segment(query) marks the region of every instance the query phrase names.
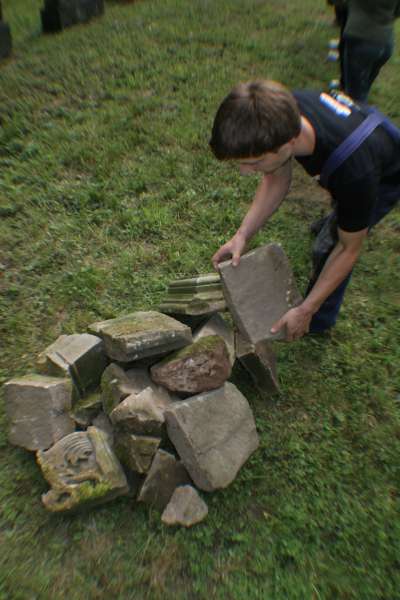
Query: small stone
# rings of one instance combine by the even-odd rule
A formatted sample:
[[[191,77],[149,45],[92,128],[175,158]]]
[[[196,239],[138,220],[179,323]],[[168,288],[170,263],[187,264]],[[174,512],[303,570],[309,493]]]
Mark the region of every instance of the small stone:
[[[32,374],[9,381],[4,385],[6,413],[9,421],[9,439],[10,443],[33,451],[46,449],[75,430],[75,424],[68,413],[71,408],[72,385],[70,380]]]
[[[39,356],[37,362],[37,367],[41,373],[53,376],[70,376],[82,396],[89,390],[94,389],[99,385],[102,374],[107,365],[107,358],[105,354],[103,342],[99,337],[85,333],[83,334],[62,335],[43,352]]]
[[[190,483],[190,478],[183,464],[179,461],[171,454],[163,450],[158,450],[155,456],[149,471],[138,496],[138,500],[155,507],[161,511],[165,508],[177,486]]]
[[[106,434],[94,427],[89,427],[87,432],[75,432],[65,437],[46,452],[38,451],[37,456],[37,461],[42,470],[44,476],[52,488],[42,496],[43,505],[50,511],[55,512],[71,511],[103,503],[128,493],[129,489],[125,475],[108,442]]]
[[[236,354],[238,359],[249,373],[258,391],[265,397],[280,391],[276,365],[276,358],[272,350],[269,342],[265,340],[261,341],[254,345],[249,342],[238,332],[236,335]]]
[[[233,366],[235,359],[235,347],[234,332],[232,328],[222,316],[219,313],[215,314],[196,330],[193,336],[194,343],[195,342],[204,337],[212,335],[218,335],[225,341],[228,351],[231,366]]]
[[[125,432],[117,432],[115,439],[114,446],[115,452],[121,463],[132,470],[140,474],[145,473],[149,470],[154,456],[162,439],[146,436],[137,436],[133,434]]]
[[[201,338],[196,342],[179,351],[172,354],[159,363],[153,366],[150,371],[153,380],[170,390],[189,394],[193,394],[214,389],[221,387],[231,374],[231,367],[227,347],[224,341],[221,337],[214,335]]]
[[[183,401],[173,403],[165,412],[168,434],[189,474],[198,488],[208,491],[227,487],[234,479],[242,466],[259,445],[259,440],[253,415],[247,400],[232,383],[226,382],[224,386],[211,392],[199,394]]]
[[[271,327],[291,308],[298,305],[301,301],[301,297],[296,288],[291,268],[288,259],[279,244],[267,244],[242,256],[239,265],[233,268],[231,260],[219,264],[219,268],[226,301],[233,318],[241,334],[253,344],[270,339],[285,339],[287,333],[283,330],[273,335],[270,331]]]
[[[163,523],[170,526],[175,525],[181,525],[186,527],[190,527],[200,522],[205,519],[208,513],[208,508],[206,504],[195,489],[189,485],[176,488],[169,502],[162,515],[161,519]]]
[[[92,324],[88,329],[93,333],[100,336],[104,341],[108,355],[114,360],[125,363],[142,359],[151,356],[161,356],[193,342],[190,328],[170,317],[161,313],[153,311],[132,313],[122,317]]]

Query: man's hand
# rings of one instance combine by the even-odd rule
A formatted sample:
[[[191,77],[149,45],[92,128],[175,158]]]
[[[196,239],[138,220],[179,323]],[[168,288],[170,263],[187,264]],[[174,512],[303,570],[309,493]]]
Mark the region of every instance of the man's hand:
[[[241,253],[242,254],[246,244],[246,240],[243,235],[238,231],[234,236],[217,251],[212,258],[212,262],[215,270],[218,270],[218,264],[223,261],[232,258],[232,265],[235,266],[239,265]]]
[[[301,305],[291,309],[283,315],[283,317],[272,326],[271,333],[276,333],[286,326],[286,341],[293,341],[301,338],[304,334],[308,333],[312,316],[313,313],[304,308]]]

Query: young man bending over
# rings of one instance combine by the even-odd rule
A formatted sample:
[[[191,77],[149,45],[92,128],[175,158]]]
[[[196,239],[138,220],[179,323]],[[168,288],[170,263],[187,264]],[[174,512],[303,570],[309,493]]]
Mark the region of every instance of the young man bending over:
[[[312,177],[321,174],[328,159],[344,140],[358,128],[369,115],[369,107],[356,105],[349,98],[341,96],[334,98],[328,94],[310,91],[291,92],[277,82],[263,80],[238,84],[220,105],[214,121],[210,146],[217,159],[236,161],[242,175],[254,173],[262,175],[252,203],[237,232],[214,255],[212,261],[216,269],[221,261],[232,258],[233,265],[237,265],[247,243],[278,208],[289,190],[292,173],[292,158],[296,159]],[[345,290],[369,229],[379,221],[397,202],[400,195],[400,133],[390,122],[375,127],[354,152],[340,164],[331,165],[330,173],[324,175],[324,186],[331,194],[334,211],[326,220],[317,238],[313,253],[314,273],[302,304],[288,311],[272,328],[272,333],[286,326],[287,341],[298,339],[308,332],[323,332],[335,324]]]

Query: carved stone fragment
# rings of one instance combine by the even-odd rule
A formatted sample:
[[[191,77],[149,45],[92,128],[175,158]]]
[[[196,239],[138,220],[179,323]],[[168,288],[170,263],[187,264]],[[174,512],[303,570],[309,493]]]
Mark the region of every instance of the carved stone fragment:
[[[88,507],[106,502],[120,495],[127,494],[129,490],[124,472],[109,444],[105,433],[93,427],[89,427],[87,432],[76,432],[67,436],[47,451],[38,451],[37,460],[44,476],[52,488],[41,497],[45,507],[52,512],[69,511]]]

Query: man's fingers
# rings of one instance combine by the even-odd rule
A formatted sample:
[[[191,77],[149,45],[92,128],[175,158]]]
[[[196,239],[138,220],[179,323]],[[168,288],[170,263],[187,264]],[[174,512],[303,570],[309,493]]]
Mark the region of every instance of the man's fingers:
[[[240,261],[240,253],[235,253],[232,258],[232,266],[236,267],[237,266],[239,265]]]
[[[284,323],[283,319],[281,319],[278,321],[271,327],[270,332],[270,333],[274,334],[280,331],[284,324]]]

